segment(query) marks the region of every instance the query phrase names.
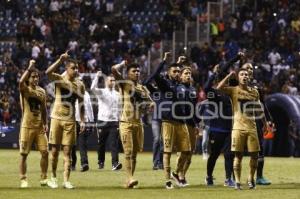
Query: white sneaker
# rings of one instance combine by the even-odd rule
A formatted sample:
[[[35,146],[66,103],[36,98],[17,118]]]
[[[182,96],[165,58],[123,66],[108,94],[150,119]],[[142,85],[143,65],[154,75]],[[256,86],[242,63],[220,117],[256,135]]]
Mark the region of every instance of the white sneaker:
[[[203,158],[202,156],[203,160],[207,160],[209,158],[209,154],[207,153],[203,153]]]
[[[58,188],[58,183],[57,178],[51,177],[51,179],[47,181],[47,185],[51,188],[56,189],[54,188]]]
[[[67,181],[63,183],[63,187],[67,189],[74,189],[75,187],[70,183],[72,182]]]
[[[27,179],[23,179],[22,181],[21,179],[20,188],[28,188],[29,187]]]
[[[44,180],[40,180],[40,185],[42,186],[46,186],[48,183],[48,179],[42,179]]]

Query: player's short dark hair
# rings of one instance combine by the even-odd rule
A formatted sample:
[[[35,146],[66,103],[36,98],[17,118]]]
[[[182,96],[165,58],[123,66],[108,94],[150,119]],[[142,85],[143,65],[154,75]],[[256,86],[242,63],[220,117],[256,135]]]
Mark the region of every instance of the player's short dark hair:
[[[66,65],[67,67],[72,63],[78,66],[78,61],[74,59],[70,58],[66,60]]]
[[[248,71],[248,70],[244,68],[239,68],[238,72],[236,73],[238,74],[243,71],[249,72]]]
[[[126,69],[127,73],[131,68],[140,68],[140,65],[136,63],[132,63],[128,65]]]
[[[176,63],[171,63],[173,64],[168,65],[168,70],[169,70],[174,67],[180,67],[180,64]]]

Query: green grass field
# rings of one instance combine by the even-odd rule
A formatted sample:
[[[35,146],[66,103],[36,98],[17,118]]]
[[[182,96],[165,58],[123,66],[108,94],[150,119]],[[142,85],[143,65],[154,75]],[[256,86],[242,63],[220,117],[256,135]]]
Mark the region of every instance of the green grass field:
[[[258,186],[256,190],[247,190],[245,185],[243,191],[235,191],[234,189],[223,187],[224,175],[224,162],[222,156],[217,163],[214,176],[216,178],[214,187],[206,187],[204,183],[204,179],[206,175],[206,161],[202,160],[202,156],[195,155],[187,177],[188,181],[191,185],[185,188],[177,188],[173,190],[166,190],[164,187],[164,178],[163,171],[152,171],[152,155],[149,153],[139,153],[138,158],[136,177],[140,183],[138,189],[134,189],[128,190],[123,188],[125,176],[125,171],[114,172],[110,170],[110,154],[107,154],[106,168],[103,170],[97,170],[97,157],[95,152],[89,152],[90,170],[84,173],[79,172],[79,165],[76,171],[71,173],[71,181],[77,188],[73,190],[65,190],[61,186],[55,190],[45,187],[39,187],[39,153],[34,151],[29,155],[28,164],[28,179],[31,187],[27,189],[19,189],[19,177],[18,173],[19,155],[17,150],[0,150],[0,199],[10,199],[14,198],[31,199],[36,198],[51,199],[55,198],[72,199],[78,198],[83,199],[88,198],[92,199],[101,198],[127,198],[134,199],[159,198],[163,199],[170,198],[206,198],[210,199],[219,198],[245,198],[249,199],[270,198],[275,199],[279,198],[300,199],[300,184],[299,173],[300,175],[299,159],[289,158],[267,158],[265,166],[265,175],[274,183],[270,186]],[[244,158],[242,177],[244,183],[248,173],[248,158]],[[60,186],[62,182],[62,156],[60,156],[58,175]],[[173,166],[175,161],[175,154],[172,158]],[[119,159],[123,160],[123,154],[121,154]]]

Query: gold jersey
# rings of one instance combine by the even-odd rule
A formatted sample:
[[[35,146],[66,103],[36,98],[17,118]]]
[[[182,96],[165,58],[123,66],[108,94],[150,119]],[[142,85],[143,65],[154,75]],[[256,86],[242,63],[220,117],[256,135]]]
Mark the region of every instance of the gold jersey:
[[[225,87],[221,89],[222,91],[230,96],[232,102],[233,112],[233,130],[235,130],[256,131],[256,124],[255,119],[256,115],[261,108],[261,105],[259,99],[259,94],[256,88],[248,87],[246,91],[242,89],[238,86],[234,86],[236,87]]]
[[[120,101],[122,108],[120,121],[125,122],[141,123],[140,119],[141,117],[142,112],[150,105],[152,101],[149,95],[149,91],[143,86],[140,84],[135,85],[129,81],[129,82],[119,84],[121,101],[120,99]]]
[[[28,86],[23,86],[25,87],[21,89],[20,94],[20,102],[22,110],[23,115],[21,125],[21,127],[28,128],[41,128],[43,124],[42,117],[42,110],[46,105],[45,106],[46,100],[46,93],[44,89],[38,86],[35,87],[37,88],[32,88]]]
[[[68,80],[65,75],[61,75],[54,73],[49,77],[53,82],[54,80],[55,88],[55,99],[53,107],[52,106],[51,118],[57,119],[65,121],[75,121],[75,103],[78,98],[84,99],[83,98],[85,90],[84,84],[80,80],[76,78],[72,81]]]

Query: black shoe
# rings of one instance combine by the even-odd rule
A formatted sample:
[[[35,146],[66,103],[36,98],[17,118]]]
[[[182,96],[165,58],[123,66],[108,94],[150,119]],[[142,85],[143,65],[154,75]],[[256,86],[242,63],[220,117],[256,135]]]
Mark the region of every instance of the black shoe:
[[[80,170],[82,172],[88,171],[89,170],[89,166],[86,164],[82,166]]]
[[[236,183],[235,188],[235,190],[242,190],[241,184],[240,183]]]
[[[154,165],[153,168],[153,170],[159,170],[159,166],[158,165]]]
[[[99,165],[98,169],[103,169],[104,167],[104,163],[99,163]]]
[[[185,187],[189,185],[186,180],[185,178],[181,180],[180,181],[181,187]]]
[[[180,181],[178,174],[174,173],[176,172],[171,172],[171,176],[174,181],[175,181],[177,186],[181,186]]]
[[[114,171],[122,169],[122,164],[121,163],[117,163],[112,166],[112,171]]]
[[[166,184],[165,188],[166,186],[166,189],[174,189],[174,187],[171,181],[167,181]]]
[[[209,186],[213,186],[214,185],[213,178],[212,176],[207,176],[205,180],[206,185]]]
[[[256,187],[254,180],[249,180],[251,181],[248,180],[247,182],[249,189],[255,189]]]

